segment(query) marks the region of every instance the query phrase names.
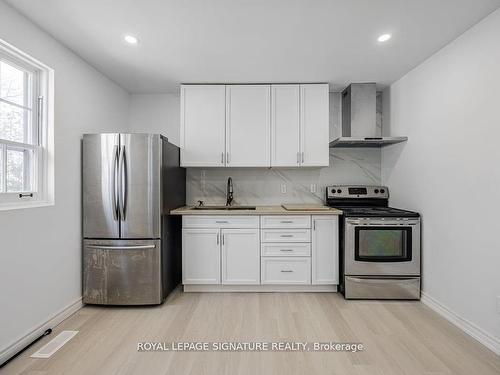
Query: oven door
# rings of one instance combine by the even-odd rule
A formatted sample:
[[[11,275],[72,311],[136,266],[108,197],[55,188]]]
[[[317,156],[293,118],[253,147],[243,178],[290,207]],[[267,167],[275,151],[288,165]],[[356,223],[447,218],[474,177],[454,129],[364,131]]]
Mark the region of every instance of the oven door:
[[[345,233],[345,275],[389,275],[393,276],[420,275],[420,219],[369,218],[346,218]]]

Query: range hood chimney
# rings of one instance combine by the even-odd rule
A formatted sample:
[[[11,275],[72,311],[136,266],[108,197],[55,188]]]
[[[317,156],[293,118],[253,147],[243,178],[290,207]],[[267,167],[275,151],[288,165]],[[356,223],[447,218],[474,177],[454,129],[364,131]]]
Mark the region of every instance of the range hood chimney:
[[[386,145],[398,143],[406,141],[408,137],[382,137],[382,130],[380,126],[377,126],[377,120],[376,97],[377,95],[375,83],[356,83],[348,86],[342,93],[342,136],[329,143],[331,147],[382,147]]]

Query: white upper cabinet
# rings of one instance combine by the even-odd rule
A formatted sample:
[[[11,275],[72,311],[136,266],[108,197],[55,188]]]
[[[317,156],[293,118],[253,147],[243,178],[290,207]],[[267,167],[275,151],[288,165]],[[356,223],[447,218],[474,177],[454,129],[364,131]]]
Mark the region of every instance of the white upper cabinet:
[[[192,166],[215,167],[225,166],[225,85],[183,85],[181,88],[181,127],[180,131],[181,145],[181,166],[188,167]]]
[[[300,107],[300,90],[298,84],[290,84],[286,85],[271,85],[271,166],[281,167],[300,166],[300,134],[299,125],[300,115],[299,111]]]
[[[329,95],[328,84],[280,84],[276,85],[182,85],[181,90],[181,165],[185,167],[279,167],[320,167],[329,165]]]
[[[270,167],[270,85],[226,85],[226,166],[235,167]]]
[[[329,91],[328,84],[300,84],[300,122],[301,166],[329,166]]]
[[[312,167],[329,166],[329,93],[328,84],[308,84],[290,85],[272,85],[271,128],[271,165],[278,167],[299,166]]]

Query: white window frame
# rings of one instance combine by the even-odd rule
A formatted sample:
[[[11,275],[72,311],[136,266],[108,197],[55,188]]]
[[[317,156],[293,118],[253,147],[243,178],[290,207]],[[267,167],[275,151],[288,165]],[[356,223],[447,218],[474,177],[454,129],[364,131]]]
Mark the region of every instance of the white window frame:
[[[30,167],[36,169],[36,173],[27,170],[23,171],[36,179],[31,182],[31,190],[24,192],[0,192],[0,210],[7,210],[55,205],[54,194],[54,70],[6,42],[0,39],[0,58],[8,63],[18,67],[22,70],[30,73],[33,81],[33,91],[31,95],[32,107],[31,111],[32,115],[31,123],[32,127],[31,138],[37,141],[27,144],[4,140],[0,140],[0,150],[3,154],[2,160],[5,164],[7,149],[33,150],[33,158]]]

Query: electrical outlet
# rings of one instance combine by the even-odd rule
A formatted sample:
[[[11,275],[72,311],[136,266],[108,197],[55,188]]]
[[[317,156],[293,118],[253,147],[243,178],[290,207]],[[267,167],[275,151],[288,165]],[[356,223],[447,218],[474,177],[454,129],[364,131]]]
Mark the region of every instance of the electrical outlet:
[[[498,296],[496,297],[497,301],[496,306],[497,313],[499,313],[500,315],[500,296]]]
[[[282,194],[286,194],[287,192],[287,188],[286,184],[281,184],[281,192]]]
[[[316,184],[311,184],[310,187],[310,192],[312,193],[316,193]]]

